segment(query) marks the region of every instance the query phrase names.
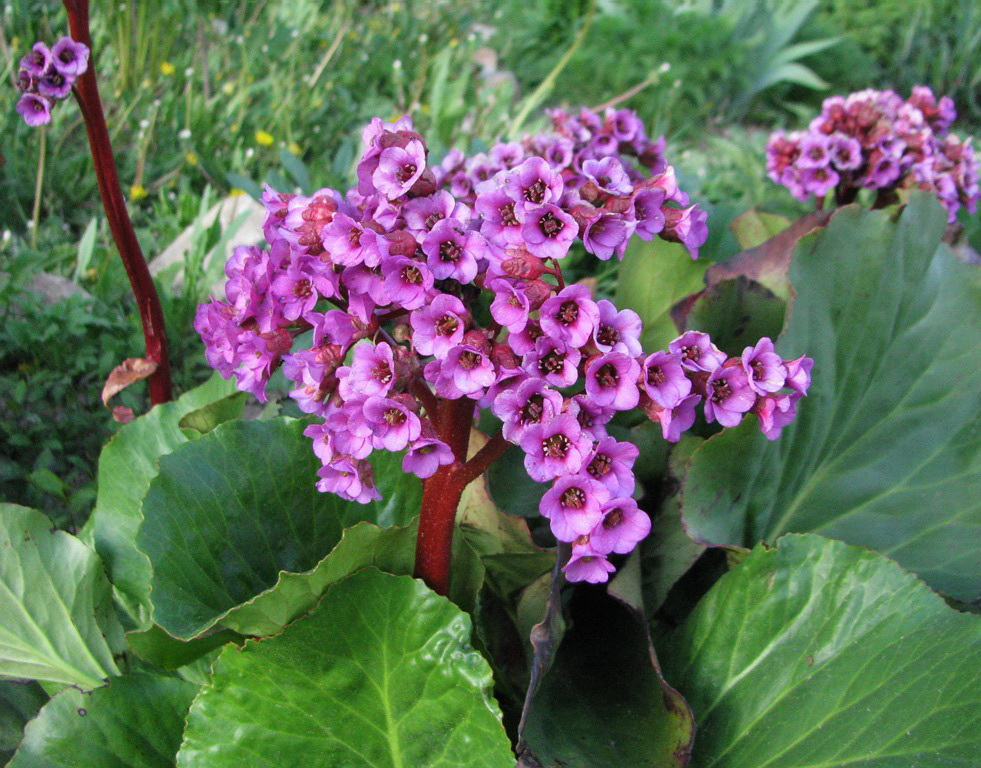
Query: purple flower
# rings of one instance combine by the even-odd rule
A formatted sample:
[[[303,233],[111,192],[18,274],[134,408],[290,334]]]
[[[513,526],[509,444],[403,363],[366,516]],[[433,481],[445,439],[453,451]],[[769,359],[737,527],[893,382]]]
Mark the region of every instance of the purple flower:
[[[631,443],[619,442],[613,437],[608,436],[601,439],[585,463],[585,472],[608,487],[613,497],[628,497],[634,492],[635,480],[632,468],[639,454],[639,449]]]
[[[607,554],[611,553],[624,554],[631,552],[641,540],[647,536],[651,528],[651,521],[647,514],[641,510],[632,498],[613,498],[601,507],[604,516],[602,520],[589,534],[590,545],[598,553]]]
[[[580,474],[559,477],[550,489],[543,495],[539,508],[540,514],[550,521],[550,527],[557,540],[571,542],[580,536],[587,535],[603,518],[602,505],[611,499],[609,491],[603,484]]]
[[[478,271],[478,261],[486,260],[487,246],[486,240],[477,231],[465,229],[455,219],[447,219],[437,223],[425,237],[421,246],[423,251],[427,256],[427,263],[436,279],[440,280],[450,278],[466,283],[472,282]]]
[[[527,211],[524,215],[521,232],[529,251],[543,259],[561,259],[567,254],[578,233],[578,227],[573,217],[555,205],[547,204]]]
[[[558,201],[563,191],[563,181],[561,175],[550,168],[548,162],[541,157],[530,157],[507,174],[505,181],[505,189],[510,198],[520,202],[529,209]]]
[[[567,578],[571,582],[604,583],[608,581],[609,575],[614,572],[615,568],[604,555],[592,551],[588,545],[581,547],[575,548],[569,561],[562,569]]]
[[[857,170],[862,164],[861,144],[856,139],[840,134],[832,136],[831,144],[832,160],[835,167],[840,171]]]
[[[333,493],[345,499],[363,504],[383,498],[374,486],[374,478],[372,466],[366,461],[345,457],[340,457],[318,470],[317,475],[321,478],[316,485],[319,491]]]
[[[599,321],[599,308],[591,298],[589,289],[582,285],[572,285],[566,287],[555,296],[545,301],[541,308],[540,323],[542,330],[551,338],[568,343],[571,347],[580,348],[590,339]]]
[[[831,153],[833,145],[830,138],[822,134],[813,134],[809,133],[800,141],[800,154],[797,160],[797,167],[801,169],[823,168],[829,166],[831,159]]]
[[[32,93],[24,93],[20,98],[15,109],[23,118],[28,126],[33,127],[49,124],[51,120],[51,104],[45,97]]]
[[[402,467],[403,471],[411,473],[420,478],[425,479],[432,476],[440,466],[445,466],[454,462],[454,456],[449,446],[431,434],[424,434],[411,443],[410,449],[403,459]]]
[[[727,358],[712,342],[707,334],[695,331],[689,331],[669,343],[669,351],[682,354],[681,364],[685,369],[693,372],[702,371],[711,372],[723,364]]]
[[[36,42],[32,47],[31,52],[23,57],[20,62],[20,68],[25,70],[37,80],[46,73],[53,65],[53,57],[49,48],[42,42]]]
[[[422,235],[432,230],[438,222],[452,218],[460,225],[466,226],[470,223],[471,215],[470,209],[465,205],[456,201],[450,193],[443,189],[430,196],[417,198],[407,201],[402,208],[401,212],[404,217],[406,227],[409,231]]]
[[[616,413],[614,409],[598,405],[587,394],[581,393],[572,397],[568,402],[568,412],[574,415],[584,432],[589,435],[595,440],[599,440],[607,436],[606,424],[611,420]]]
[[[434,284],[434,276],[426,264],[418,260],[400,256],[385,261],[382,265],[383,285],[389,301],[399,307],[409,310],[420,308],[429,300],[429,296]]]
[[[708,237],[707,214],[696,205],[682,209],[678,209],[666,207],[662,208],[665,218],[665,227],[660,236],[669,241],[681,243],[689,252],[692,259],[697,259],[699,247],[704,244]]]
[[[593,254],[601,260],[608,260],[611,256],[616,255],[618,259],[622,260],[630,238],[636,226],[635,222],[627,219],[622,214],[612,213],[603,213],[591,221],[587,226],[583,235],[583,243],[586,251]]]
[[[630,410],[638,404],[640,395],[637,382],[641,372],[640,366],[635,359],[618,352],[611,352],[594,358],[587,363],[585,370],[585,387],[587,395],[598,405],[612,408],[619,411]]]
[[[430,304],[413,310],[409,317],[412,330],[412,344],[416,351],[423,355],[433,354],[438,358],[445,358],[451,348],[462,342],[469,316],[462,302],[454,296],[447,294],[439,294]]]
[[[634,357],[640,355],[642,351],[640,340],[642,329],[642,321],[637,313],[629,309],[618,311],[615,305],[609,301],[604,299],[598,301],[599,319],[593,332],[593,343],[602,352],[618,351]]]
[[[491,242],[503,247],[523,245],[522,230],[522,225],[515,212],[516,201],[503,189],[499,188],[481,193],[474,202],[475,209],[482,218],[481,233]]]
[[[578,378],[578,366],[581,359],[581,353],[567,343],[547,337],[540,337],[536,342],[533,350],[524,355],[522,365],[523,369],[530,375],[540,377],[553,386],[560,388],[570,386],[575,383]]]
[[[512,332],[519,332],[524,329],[529,317],[530,305],[526,292],[525,283],[499,278],[490,281],[487,285],[494,292],[495,297],[490,306],[491,314],[495,321]]]
[[[840,181],[839,175],[836,171],[829,167],[817,167],[806,169],[802,172],[800,177],[802,185],[807,192],[819,198],[823,198],[826,195],[838,185]]]
[[[383,257],[388,255],[387,241],[377,233],[343,213],[336,213],[322,231],[322,245],[330,255],[331,263],[347,267],[364,263],[367,267],[374,267],[379,265]]]
[[[337,375],[339,382],[339,393],[345,401],[360,395],[370,396],[375,395],[385,396],[392,390],[396,377],[393,350],[386,342],[376,344],[364,343],[355,346],[352,364],[338,368]]]
[[[419,417],[410,409],[406,403],[396,399],[373,396],[364,401],[363,412],[366,424],[370,428],[372,445],[376,450],[381,448],[393,452],[403,450],[413,441],[421,436],[421,423]]]
[[[524,465],[530,477],[539,482],[550,480],[556,477],[578,473],[592,446],[592,438],[583,433],[579,424],[572,414],[565,413],[556,416],[548,422],[532,424],[523,431],[520,440],[520,446],[525,452]]]
[[[492,406],[493,413],[503,422],[502,434],[505,439],[514,443],[518,443],[529,427],[538,424],[547,424],[562,411],[563,399],[559,393],[551,389],[541,379],[527,379],[518,385],[516,389],[502,391],[495,399]]]
[[[643,387],[648,396],[662,408],[669,409],[675,408],[691,392],[692,386],[685,372],[682,362],[682,353],[659,351],[646,358],[643,364]]]
[[[492,361],[483,351],[475,346],[464,343],[451,348],[442,362],[440,369],[440,377],[450,380],[458,392],[468,396],[479,395],[481,390],[494,384],[496,375]],[[445,397],[449,396],[439,393]]]
[[[301,317],[312,323],[311,313],[320,297],[314,286],[313,275],[309,270],[311,265],[312,257],[301,257],[290,263],[285,273],[278,275],[272,282],[270,286],[270,294],[280,305],[281,312],[286,320],[294,321]]]
[[[633,186],[629,179],[621,161],[615,157],[604,157],[600,159],[586,159],[582,165],[582,172],[584,177],[595,184],[600,191],[608,195],[625,196],[632,194]]]
[[[51,54],[54,67],[67,79],[73,80],[84,73],[88,69],[89,48],[83,44],[75,42],[70,37],[64,36],[51,48]]]
[[[313,443],[313,450],[315,454],[321,461],[325,465],[330,464],[334,459],[336,455],[333,447],[333,433],[326,424],[311,424],[304,429],[303,435],[311,439]]]
[[[383,149],[378,159],[378,163],[370,178],[375,189],[391,201],[406,194],[413,185],[419,180],[426,168],[425,148],[421,141],[411,139],[404,147],[392,146]]]
[[[696,416],[695,406],[702,398],[697,394],[693,394],[684,398],[672,408],[663,408],[653,402],[645,409],[649,417],[661,425],[663,438],[667,441],[674,443],[679,441],[682,433],[688,429],[694,424]]]
[[[718,368],[710,374],[706,384],[707,393],[704,409],[707,422],[718,421],[722,426],[733,427],[738,425],[744,413],[750,410],[756,402],[756,396],[742,367],[736,366]]]
[[[785,385],[793,390],[800,395],[806,395],[811,382],[811,372],[814,361],[810,357],[803,356],[794,360],[784,362],[786,373]]]
[[[753,410],[759,419],[761,430],[767,439],[774,440],[780,436],[782,429],[793,421],[796,415],[796,402],[802,395],[795,393],[791,395],[783,394],[771,394],[759,399]]]
[[[772,341],[765,336],[753,347],[744,348],[741,358],[741,365],[747,377],[750,388],[758,395],[763,395],[779,391],[784,385],[786,377],[786,369],[780,356],[775,353]]]
[[[57,101],[65,99],[70,93],[74,81],[64,76],[57,69],[51,69],[39,78],[36,85],[38,93],[42,96]]]

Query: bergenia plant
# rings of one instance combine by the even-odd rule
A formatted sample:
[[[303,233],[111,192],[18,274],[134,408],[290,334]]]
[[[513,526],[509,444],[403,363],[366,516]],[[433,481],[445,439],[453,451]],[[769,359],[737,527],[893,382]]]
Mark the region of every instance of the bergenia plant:
[[[970,138],[962,140],[948,132],[957,112],[951,99],[943,97],[938,100],[928,87],[916,86],[906,101],[893,91],[862,90],[845,97],[835,96],[824,101],[821,114],[812,121],[807,131],[772,134],[767,146],[767,172],[772,181],[787,187],[798,200],[822,199],[833,190],[837,206],[853,202],[862,188],[875,191],[879,205],[893,201],[897,189],[918,188],[936,195],[948,211],[949,221],[953,222],[961,206],[974,214],[979,197],[978,168]]]
[[[364,153],[357,167],[358,185],[344,194],[325,188],[308,197],[265,189],[265,247],[240,246],[226,266],[225,297],[200,306],[195,323],[213,368],[264,402],[270,374],[282,366],[300,410],[319,419],[305,431],[321,464],[317,488],[361,504],[380,497],[369,458],[374,451],[404,452],[403,469],[425,479],[415,571],[440,593],[448,591],[452,526],[463,489],[499,457],[509,443],[521,447],[528,476],[548,485],[538,507],[556,540],[572,545],[564,571],[570,581],[606,582],[614,568],[608,557],[628,553],[650,532],[650,518],[633,502],[635,447],[610,436],[606,426],[616,414],[637,409],[660,425],[664,439],[674,442],[694,424],[699,404],[707,421],[733,428],[750,412],[771,440],[791,421],[810,381],[811,359],[782,360],[767,337],[734,358],[722,353],[705,333],[687,332],[663,350],[642,350],[640,316],[592,295],[586,285],[566,284],[561,262],[577,244],[600,259],[622,258],[631,237],[681,242],[694,258],[707,233],[704,213],[679,188],[659,142],[649,140],[637,115],[627,110],[551,112],[553,130],[468,158],[454,151],[440,165],[430,166],[425,142],[407,117],[389,125],[376,118],[363,132]],[[466,452],[476,415],[485,409],[501,420],[502,428],[474,457]]]

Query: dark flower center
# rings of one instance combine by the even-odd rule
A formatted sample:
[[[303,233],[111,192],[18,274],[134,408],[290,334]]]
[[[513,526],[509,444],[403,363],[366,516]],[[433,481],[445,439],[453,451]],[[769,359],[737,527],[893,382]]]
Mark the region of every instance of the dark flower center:
[[[621,335],[617,329],[608,325],[601,325],[598,330],[596,336],[598,342],[603,345],[608,346],[612,346],[619,342]]]
[[[310,280],[305,279],[301,279],[294,284],[293,291],[295,297],[301,299],[309,298],[313,292]]]
[[[623,513],[620,508],[616,508],[611,510],[604,519],[602,524],[605,529],[610,529],[616,527],[622,522],[624,517]]]
[[[564,225],[561,221],[557,219],[553,213],[549,211],[544,214],[539,221],[539,227],[542,233],[548,238],[554,238],[563,230]]]
[[[656,386],[662,386],[666,381],[666,377],[662,369],[659,365],[653,365],[648,367],[647,372],[648,381]]]
[[[586,500],[586,494],[581,488],[573,487],[566,490],[560,497],[560,501],[563,506],[568,509],[580,509],[585,506]]]
[[[401,426],[407,419],[406,414],[401,410],[394,408],[385,410],[384,419],[387,424],[391,426]]]
[[[556,319],[562,324],[567,326],[574,322],[578,319],[579,309],[578,304],[572,300],[567,300],[561,305],[556,315]]]
[[[393,376],[391,368],[385,362],[379,362],[372,370],[371,374],[373,379],[379,383],[383,384],[387,384],[392,381]]]
[[[713,403],[722,403],[732,395],[731,387],[726,379],[720,379],[712,382],[713,392],[711,398]]]
[[[539,365],[540,370],[546,375],[559,373],[564,370],[565,356],[556,350],[552,350],[541,358]]]
[[[457,262],[460,258],[462,254],[462,249],[456,242],[449,240],[440,244],[439,251],[439,257],[442,262]]]
[[[526,404],[521,410],[519,419],[521,424],[539,423],[543,417],[544,409],[544,397],[540,394],[535,394],[530,396]]]
[[[615,366],[611,363],[607,363],[600,367],[596,374],[596,379],[599,384],[606,388],[616,387],[619,379],[619,373]]]
[[[540,179],[524,190],[524,198],[529,202],[539,204],[543,202],[545,196],[546,184]]]
[[[587,472],[596,479],[600,479],[609,473],[612,467],[612,458],[603,454],[598,454],[590,463],[587,468]]]
[[[550,459],[564,459],[571,445],[571,441],[565,435],[560,433],[552,436],[543,441],[542,446],[544,456]]]
[[[517,226],[519,223],[514,214],[514,202],[510,202],[500,208],[499,212],[502,222],[505,226]]]
[[[456,317],[446,314],[436,323],[435,330],[441,336],[450,336],[458,330],[459,322]]]
[[[467,371],[472,370],[480,365],[482,361],[482,356],[476,352],[470,351],[464,351],[460,357],[460,366]]]
[[[396,179],[399,183],[404,184],[408,182],[417,171],[417,166],[410,163],[408,163],[399,167],[395,174]]]

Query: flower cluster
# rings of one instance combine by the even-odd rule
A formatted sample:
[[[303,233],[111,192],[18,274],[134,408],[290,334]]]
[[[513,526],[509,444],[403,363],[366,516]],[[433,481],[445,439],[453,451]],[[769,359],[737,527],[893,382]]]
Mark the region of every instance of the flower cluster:
[[[774,134],[767,145],[767,169],[771,180],[788,187],[797,199],[822,198],[831,190],[837,190],[839,202],[852,199],[860,188],[888,191],[901,187],[917,187],[935,194],[947,209],[951,222],[962,204],[973,214],[979,197],[978,170],[970,138],[962,141],[947,132],[956,115],[952,100],[946,97],[937,100],[929,87],[917,86],[905,102],[896,92],[867,90],[825,100],[821,114],[811,122],[808,131]]]
[[[51,110],[55,102],[67,98],[77,78],[87,70],[89,50],[84,44],[78,43],[65,35],[50,49],[42,42],[35,43],[30,53],[21,59],[18,75],[18,86],[22,93],[16,108],[29,126],[34,127],[50,123]]]
[[[808,390],[810,360],[781,361],[768,339],[729,361],[704,334],[686,333],[666,351],[645,356],[640,344],[641,322],[636,313],[593,298],[584,285],[566,285],[559,264],[576,240],[603,257],[621,252],[620,235],[680,237],[682,219],[703,220],[696,206],[682,216],[673,172],[644,139],[636,116],[613,111],[595,121],[594,142],[614,129],[622,134],[601,158],[591,143],[573,142],[559,159],[530,153],[562,143],[552,135],[495,147],[485,160],[454,158],[435,168],[428,164],[426,144],[407,117],[388,125],[376,118],[363,132],[365,152],[357,167],[357,186],[344,196],[326,188],[308,197],[265,190],[267,248],[239,247],[226,266],[225,300],[201,305],[195,323],[212,366],[263,401],[270,373],[281,365],[300,410],[323,419],[305,429],[322,464],[317,488],[362,503],[379,497],[368,458],[374,450],[405,451],[403,469],[424,479],[456,461],[439,417],[441,402],[467,400],[494,413],[503,423],[502,438],[524,449],[526,470],[535,481],[552,483],[539,507],[557,539],[574,544],[566,572],[571,580],[605,581],[612,570],[608,555],[629,552],[650,528],[650,521],[633,500],[635,447],[610,437],[605,426],[617,412],[641,407],[673,441],[694,422],[696,404],[703,400],[706,418],[730,427],[752,410],[770,438],[794,417],[795,401]],[[655,174],[645,179],[628,167],[617,149],[622,144],[653,160]],[[596,229],[606,216],[617,236],[604,239]],[[308,348],[292,352],[295,337],[310,334]],[[687,231],[694,248],[702,242]]]

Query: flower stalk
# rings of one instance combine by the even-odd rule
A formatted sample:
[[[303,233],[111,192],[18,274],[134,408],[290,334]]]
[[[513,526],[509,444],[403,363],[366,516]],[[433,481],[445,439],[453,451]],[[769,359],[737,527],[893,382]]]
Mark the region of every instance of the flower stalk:
[[[97,84],[94,62],[76,80],[74,91],[86,128],[103,206],[106,213],[112,235],[122,260],[136,300],[144,333],[147,361],[156,364],[156,370],[149,376],[148,385],[151,404],[156,405],[173,400],[169,354],[163,312],[158,295],[126,208],[119,181]],[[91,49],[88,0],[64,0],[73,39]]]

